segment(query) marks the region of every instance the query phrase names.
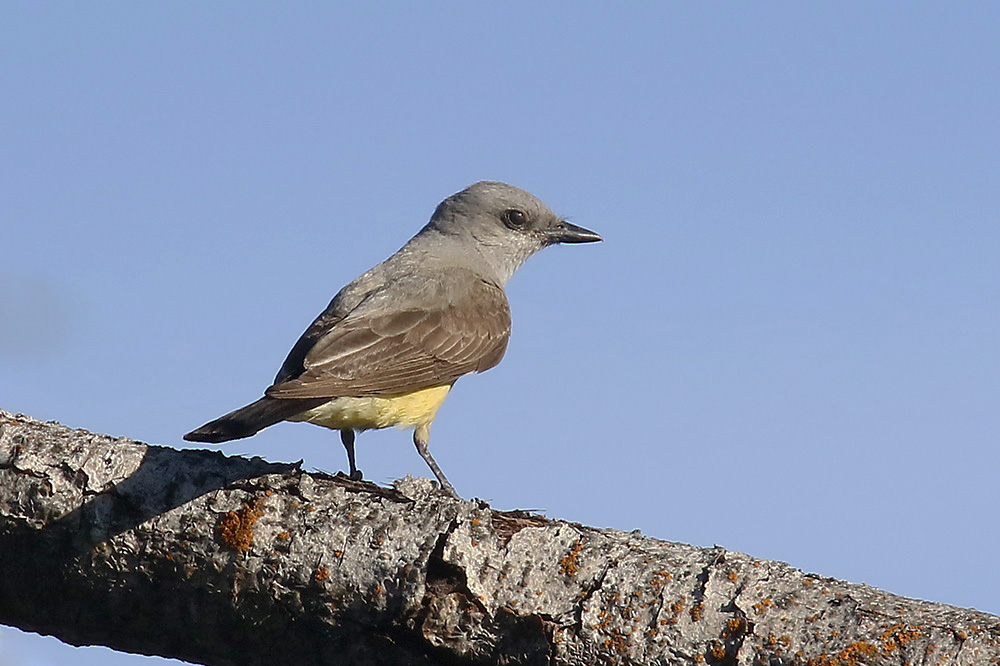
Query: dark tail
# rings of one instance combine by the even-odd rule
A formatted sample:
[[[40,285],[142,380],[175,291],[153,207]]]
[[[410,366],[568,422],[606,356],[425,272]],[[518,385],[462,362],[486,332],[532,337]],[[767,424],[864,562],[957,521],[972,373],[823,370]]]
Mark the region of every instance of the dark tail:
[[[302,412],[327,402],[330,398],[310,399],[280,399],[264,397],[255,402],[227,414],[206,424],[199,428],[184,435],[184,440],[203,442],[218,443],[252,436],[261,430]]]

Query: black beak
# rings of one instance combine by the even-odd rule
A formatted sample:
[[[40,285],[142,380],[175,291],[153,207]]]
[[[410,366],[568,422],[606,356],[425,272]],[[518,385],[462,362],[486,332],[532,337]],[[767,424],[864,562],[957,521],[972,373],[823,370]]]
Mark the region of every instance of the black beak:
[[[575,225],[563,220],[549,232],[549,239],[551,243],[586,243],[599,241],[603,240],[599,234],[579,226]]]

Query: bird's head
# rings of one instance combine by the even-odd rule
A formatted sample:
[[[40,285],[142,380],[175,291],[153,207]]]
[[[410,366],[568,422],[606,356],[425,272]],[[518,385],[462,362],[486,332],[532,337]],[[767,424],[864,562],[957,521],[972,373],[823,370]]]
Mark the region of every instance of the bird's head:
[[[434,232],[457,241],[457,246],[465,256],[481,261],[494,270],[500,281],[505,282],[516,269],[531,255],[547,246],[562,243],[584,243],[602,240],[601,236],[594,232],[570,223],[557,215],[539,199],[525,190],[501,182],[481,181],[447,198],[439,204],[425,230]]]

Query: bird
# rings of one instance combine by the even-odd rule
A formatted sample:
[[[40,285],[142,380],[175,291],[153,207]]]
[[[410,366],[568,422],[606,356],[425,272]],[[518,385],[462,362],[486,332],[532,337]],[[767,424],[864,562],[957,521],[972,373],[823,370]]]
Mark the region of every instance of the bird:
[[[306,422],[339,431],[347,454],[351,480],[364,478],[356,465],[355,440],[357,432],[394,426],[413,429],[413,444],[447,494],[459,497],[428,449],[430,426],[449,391],[460,377],[494,368],[504,356],[511,331],[511,315],[504,285],[530,256],[550,245],[602,241],[602,236],[559,217],[537,197],[524,190],[502,182],[480,181],[442,200],[426,225],[393,255],[344,286],[295,343],[263,397],[183,435],[186,441],[217,443],[248,437],[281,421]]]

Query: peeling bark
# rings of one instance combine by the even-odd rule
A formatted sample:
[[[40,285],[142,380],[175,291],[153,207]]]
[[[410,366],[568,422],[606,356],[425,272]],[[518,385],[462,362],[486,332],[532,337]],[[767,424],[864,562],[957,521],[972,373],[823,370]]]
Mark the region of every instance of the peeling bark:
[[[868,587],[803,573],[787,565],[717,548],[703,549],[612,530],[600,530],[527,513],[495,511],[483,502],[450,499],[425,479],[402,479],[389,488],[301,471],[297,466],[226,456],[218,452],[177,450],[95,434],[0,411],[0,623],[56,636],[71,644],[99,644],[125,651],[166,656],[208,665],[302,664],[671,664],[678,663],[852,666],[863,664],[988,664],[1000,661],[1000,618],[974,611],[902,598]]]

